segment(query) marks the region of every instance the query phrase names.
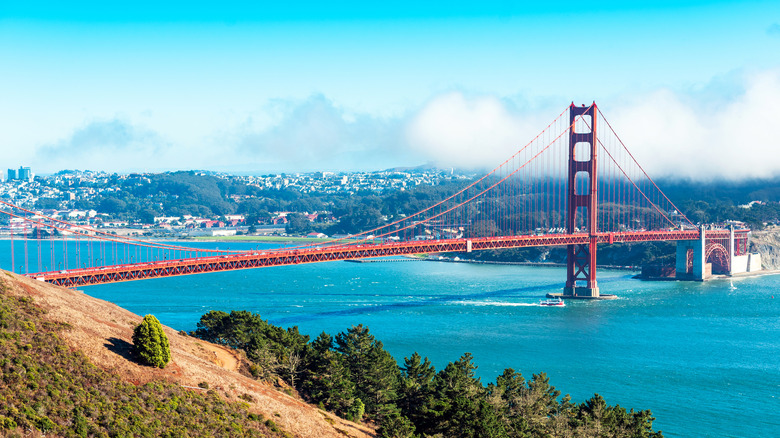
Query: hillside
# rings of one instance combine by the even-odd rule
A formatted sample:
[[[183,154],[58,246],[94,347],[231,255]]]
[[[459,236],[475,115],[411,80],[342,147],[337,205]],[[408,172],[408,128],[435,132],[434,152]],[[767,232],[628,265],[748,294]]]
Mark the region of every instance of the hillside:
[[[238,369],[242,360],[231,350],[164,328],[171,344],[172,361],[164,370],[138,365],[131,358],[130,351],[133,328],[142,318],[108,302],[90,297],[81,292],[53,286],[3,271],[0,275],[1,303],[6,313],[0,312],[0,327],[6,340],[0,339],[0,346],[7,349],[3,361],[0,391],[22,398],[29,397],[30,406],[3,406],[0,410],[0,429],[12,429],[13,411],[17,414],[19,428],[25,422],[40,430],[61,431],[66,436],[88,436],[71,433],[78,419],[84,418],[79,407],[73,405],[77,395],[53,388],[57,383],[49,380],[33,381],[16,388],[22,378],[47,374],[46,379],[71,373],[62,367],[63,358],[78,362],[83,352],[84,365],[71,375],[71,390],[89,391],[85,398],[102,400],[98,412],[88,420],[95,427],[105,421],[103,410],[113,403],[127,410],[128,400],[137,401],[142,413],[151,398],[160,403],[180,406],[169,415],[183,415],[189,403],[197,406],[198,429],[170,431],[172,436],[189,436],[222,434],[207,429],[211,412],[231,427],[230,436],[280,436],[289,435],[303,437],[366,437],[375,435],[370,428],[346,421],[239,373]],[[64,408],[57,406],[67,406],[74,411],[72,419],[59,423]],[[119,394],[120,400],[112,400],[105,394]],[[217,407],[210,411],[210,401],[216,399]],[[245,424],[246,417],[260,425]],[[66,354],[60,340],[71,350]],[[166,411],[158,406],[150,412]],[[143,395],[132,393],[136,387]],[[40,343],[42,352],[34,351]],[[87,383],[76,379],[88,379]]]

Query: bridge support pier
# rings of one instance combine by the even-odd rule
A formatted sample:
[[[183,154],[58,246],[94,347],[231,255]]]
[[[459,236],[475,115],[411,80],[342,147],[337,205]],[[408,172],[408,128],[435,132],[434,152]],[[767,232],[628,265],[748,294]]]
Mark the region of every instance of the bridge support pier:
[[[567,246],[567,281],[563,291],[563,297],[580,298],[597,298],[600,296],[595,276],[596,274],[596,237],[591,237],[589,244],[573,245]],[[578,281],[585,284],[578,287]]]
[[[677,241],[675,278],[682,280],[692,280],[701,281],[705,280],[706,275],[705,244],[705,233],[703,229],[699,232],[701,236],[699,240],[683,240]]]

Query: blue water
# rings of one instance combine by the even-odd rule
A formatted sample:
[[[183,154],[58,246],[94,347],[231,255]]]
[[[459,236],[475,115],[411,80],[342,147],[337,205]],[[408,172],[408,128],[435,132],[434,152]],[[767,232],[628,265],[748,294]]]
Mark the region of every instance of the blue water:
[[[780,436],[780,275],[705,282],[641,282],[622,271],[599,270],[599,285],[603,293],[617,293],[619,300],[594,302],[568,302],[566,308],[549,308],[536,305],[547,292],[560,292],[565,274],[562,268],[550,268],[408,261],[364,264],[337,262],[239,271],[86,287],[86,294],[111,301],[138,314],[153,313],[165,324],[180,330],[193,330],[201,315],[210,310],[248,309],[281,326],[299,325],[301,331],[314,337],[322,331],[334,334],[359,323],[366,324],[400,362],[415,351],[430,358],[438,370],[465,352],[473,353],[483,383],[489,382],[509,366],[530,377],[532,373],[547,372],[552,384],[579,403],[598,391],[609,403],[631,408],[652,410],[657,419],[653,425],[670,437],[706,436],[729,437]]]

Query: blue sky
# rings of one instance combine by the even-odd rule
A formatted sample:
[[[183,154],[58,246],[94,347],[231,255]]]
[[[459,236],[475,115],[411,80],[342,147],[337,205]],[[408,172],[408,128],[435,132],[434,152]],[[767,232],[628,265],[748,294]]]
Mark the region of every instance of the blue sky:
[[[395,2],[386,4],[305,2],[264,6],[258,2],[134,2],[118,6],[105,2],[27,2],[0,4],[0,167],[32,166],[39,174],[69,168],[117,171],[200,169],[257,173],[291,171],[377,169],[433,162],[453,166],[495,164],[536,134],[570,102],[597,102],[634,153],[656,174],[670,173],[701,177],[717,174],[733,177],[774,175],[780,168],[780,157],[755,163],[755,155],[774,154],[780,144],[772,131],[773,116],[780,114],[780,1],[710,2],[701,1],[609,2]],[[686,160],[661,160],[664,154],[681,154]]]

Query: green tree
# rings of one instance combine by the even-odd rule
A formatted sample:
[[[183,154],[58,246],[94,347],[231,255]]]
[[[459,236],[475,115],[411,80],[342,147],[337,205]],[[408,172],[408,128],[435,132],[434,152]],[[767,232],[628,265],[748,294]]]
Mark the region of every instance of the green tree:
[[[323,331],[313,342],[309,354],[307,370],[304,374],[304,381],[302,385],[315,402],[321,402],[324,406],[342,416],[346,416],[353,404],[355,385],[350,379],[349,373],[342,356],[333,350],[333,337]]]
[[[102,213],[116,214],[125,212],[127,207],[127,203],[122,200],[115,197],[107,196],[100,200],[98,206],[99,211]]]
[[[340,333],[335,337],[336,349],[342,356],[349,370],[351,378],[355,384],[356,394],[365,404],[366,412],[370,414],[377,414],[381,408],[395,401],[398,387],[400,382],[400,372],[394,358],[383,348],[383,344],[369,333],[369,329],[361,324],[350,328],[346,333]]]
[[[59,208],[59,200],[54,198],[44,197],[39,197],[34,206],[39,209],[55,209]]]
[[[379,209],[361,204],[351,204],[339,209],[334,209],[334,214],[339,217],[339,222],[333,225],[330,230],[331,234],[340,233],[354,233],[366,231],[380,226],[383,222],[381,213]]]
[[[286,329],[270,324],[258,314],[254,314],[248,311],[231,311],[230,314],[222,311],[210,311],[202,316],[193,335],[205,340],[243,350],[247,353],[248,358],[263,368],[261,375],[266,377],[278,373],[294,387],[302,366],[306,351],[309,337],[299,333],[297,325]]]
[[[307,217],[301,214],[296,213],[292,213],[287,215],[288,223],[286,224],[285,231],[288,234],[305,234],[311,231],[312,227],[311,223]]]
[[[647,410],[636,412],[632,409],[629,413],[625,408],[618,405],[610,407],[599,394],[595,394],[592,398],[580,404],[576,415],[581,431],[590,436],[609,437],[628,436],[640,438],[662,437],[661,432],[653,432],[652,427],[653,418],[651,412]]]
[[[432,421],[429,411],[433,403],[434,379],[437,372],[427,357],[423,359],[416,351],[412,356],[404,359],[404,364],[401,368],[402,378],[400,388],[398,405],[404,415],[422,430],[432,430],[435,425]]]
[[[154,223],[154,218],[160,214],[156,210],[149,208],[145,208],[137,213],[137,216],[140,221],[145,224],[150,224]]]
[[[361,398],[356,398],[353,403],[348,414],[349,420],[359,423],[361,422],[365,411],[365,407],[364,403],[359,399]]]
[[[381,438],[410,438],[414,436],[415,428],[414,424],[407,418],[400,413],[397,408],[389,408],[384,411],[377,431]]]
[[[495,408],[488,403],[486,397],[486,392],[479,379],[475,375],[476,366],[472,362],[473,356],[469,353],[465,353],[458,361],[449,363],[442,371],[437,374],[435,382],[437,403],[431,411],[432,416],[438,420],[435,432],[441,433],[445,436],[472,437],[503,437],[508,436]],[[430,433],[423,430],[422,433]]]
[[[135,353],[144,364],[161,368],[165,367],[171,358],[170,348],[168,339],[164,332],[161,324],[154,315],[148,314],[143,319],[141,323],[134,329],[133,338],[133,347]]]

